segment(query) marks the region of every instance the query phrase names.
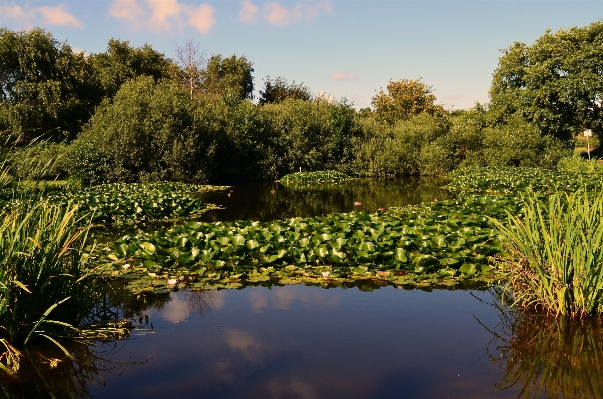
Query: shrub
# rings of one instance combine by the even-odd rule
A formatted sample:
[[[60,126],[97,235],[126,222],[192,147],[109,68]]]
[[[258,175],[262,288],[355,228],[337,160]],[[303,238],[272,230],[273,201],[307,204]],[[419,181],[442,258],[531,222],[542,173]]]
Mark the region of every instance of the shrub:
[[[152,77],[143,76],[125,83],[114,97],[112,102],[105,101],[98,107],[89,124],[74,144],[70,156],[72,160],[68,168],[71,176],[86,183],[151,181],[166,180],[200,182],[208,179],[208,166],[211,162],[216,129],[211,120],[197,101],[191,99],[189,94],[174,81],[161,81],[157,84]]]

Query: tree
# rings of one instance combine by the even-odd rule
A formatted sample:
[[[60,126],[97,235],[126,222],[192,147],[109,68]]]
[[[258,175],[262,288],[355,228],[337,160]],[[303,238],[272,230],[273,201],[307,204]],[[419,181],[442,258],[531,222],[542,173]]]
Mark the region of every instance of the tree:
[[[260,105],[272,103],[280,103],[287,99],[296,99],[308,101],[312,98],[312,94],[309,88],[303,85],[303,83],[296,85],[294,80],[290,85],[284,78],[279,77],[272,79],[267,75],[265,82],[264,90],[260,92],[260,97],[259,101]]]
[[[178,67],[174,62],[163,54],[155,51],[148,43],[141,47],[135,48],[130,46],[129,41],[122,41],[114,39],[110,39],[107,46],[107,52],[96,54],[90,56],[90,60],[94,69],[96,78],[103,92],[103,97],[110,98],[115,95],[123,83],[129,80],[142,76],[152,76],[156,81],[162,78],[167,78],[169,79],[178,77]]]
[[[66,137],[74,137],[83,121],[87,120],[93,107],[90,96],[94,91],[87,61],[83,54],[74,52],[66,42],[60,43],[49,33],[40,28],[16,32],[0,27],[0,132],[8,132],[26,140],[45,134],[59,141]]]
[[[201,84],[201,74],[207,63],[205,53],[200,49],[200,45],[189,38],[184,45],[177,45],[175,49],[176,57],[176,62],[180,69],[179,76],[182,83],[189,91],[191,98],[194,91],[198,90]]]
[[[504,122],[516,114],[536,126],[544,133],[567,141],[574,134],[586,128],[591,128],[598,134],[603,133],[602,103],[603,99],[603,22],[599,21],[582,28],[575,27],[553,33],[549,30],[532,45],[516,42],[505,50],[495,71],[490,93],[491,100],[490,110],[496,123]]]
[[[387,94],[382,90],[376,95],[372,97],[371,103],[375,109],[377,119],[392,126],[397,120],[407,120],[416,115],[423,113],[428,113],[432,115],[444,112],[443,108],[439,105],[435,104],[436,98],[431,87],[426,85],[419,80],[414,80],[405,79],[397,81],[390,81],[387,87],[388,92]]]
[[[201,73],[201,90],[206,93],[222,95],[229,91],[234,91],[242,98],[253,98],[253,78],[252,74],[254,70],[252,67],[253,63],[247,60],[245,56],[238,57],[235,55],[224,59],[221,55],[213,55],[209,60],[205,69]]]

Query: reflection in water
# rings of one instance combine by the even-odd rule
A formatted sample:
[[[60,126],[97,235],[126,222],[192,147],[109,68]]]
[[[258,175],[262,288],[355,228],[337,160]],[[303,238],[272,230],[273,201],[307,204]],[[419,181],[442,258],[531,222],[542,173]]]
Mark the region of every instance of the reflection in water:
[[[105,378],[101,374],[117,376],[121,374],[126,367],[140,365],[147,362],[135,362],[131,361],[123,362],[110,360],[124,343],[105,343],[98,346],[77,342],[69,342],[64,345],[73,357],[68,357],[55,345],[39,345],[32,349],[24,349],[19,372],[17,377],[9,376],[3,373],[0,376],[0,398],[12,399],[43,398],[85,398],[92,397],[89,388],[94,385],[105,385]]]
[[[503,313],[500,332],[495,333],[494,346],[489,348],[490,361],[499,366],[504,375],[496,387],[506,389],[513,386],[521,388],[520,398],[603,398],[603,320],[596,318],[585,320],[571,320],[564,317],[554,318],[531,314]]]
[[[265,221],[295,217],[319,216],[334,213],[357,211],[375,212],[380,208],[386,208],[433,201],[435,198],[442,199],[452,198],[452,194],[442,187],[445,183],[438,180],[423,179],[419,180],[399,179],[359,179],[339,185],[297,186],[286,186],[276,182],[260,182],[240,184],[233,188],[233,193],[209,193],[202,196],[204,201],[222,206],[227,209],[211,211],[201,217],[204,221],[251,220]],[[362,206],[355,206],[353,202],[361,202]]]

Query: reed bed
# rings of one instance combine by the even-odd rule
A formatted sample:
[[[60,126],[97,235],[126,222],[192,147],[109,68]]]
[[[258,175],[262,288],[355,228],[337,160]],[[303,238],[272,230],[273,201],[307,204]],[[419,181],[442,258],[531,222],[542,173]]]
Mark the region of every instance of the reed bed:
[[[505,287],[514,305],[524,309],[541,309],[556,316],[565,315],[581,318],[603,312],[603,192],[588,192],[583,189],[570,194],[557,192],[547,196],[528,192],[522,196],[524,206],[520,215],[508,214],[507,221],[491,219],[496,228],[500,231],[502,244],[506,251],[502,264],[506,277]]]
[[[77,208],[54,205],[46,201],[36,202],[24,201],[0,217],[0,335],[13,346],[22,346],[37,337],[45,337],[51,339],[62,331],[76,325],[94,298],[92,294],[92,282],[97,276],[96,272],[86,267],[87,256],[84,251],[89,225],[83,224],[76,218]]]

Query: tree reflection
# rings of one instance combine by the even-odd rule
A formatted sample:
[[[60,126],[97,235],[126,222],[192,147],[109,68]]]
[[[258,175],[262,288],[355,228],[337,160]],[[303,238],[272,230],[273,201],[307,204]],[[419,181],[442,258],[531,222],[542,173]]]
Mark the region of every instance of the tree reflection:
[[[274,182],[265,182],[245,183],[234,187],[232,193],[208,193],[201,196],[205,202],[221,205],[227,209],[211,211],[201,216],[201,220],[211,222],[230,220],[256,220],[265,221],[295,217],[306,217],[361,210],[368,212],[374,212],[381,208],[426,202],[430,202],[437,198],[441,200],[452,197],[451,193],[442,187],[446,182],[434,179],[357,179],[350,182],[339,184],[315,185],[284,185]],[[355,206],[353,202],[361,202],[363,206]]]
[[[497,389],[506,389],[513,386],[521,388],[520,398],[588,398],[603,397],[603,366],[601,362],[603,354],[603,320],[596,318],[585,320],[573,320],[564,317],[554,318],[549,316],[524,313],[511,313],[507,311],[502,314],[500,327],[494,333],[494,338],[488,349],[489,358],[502,372],[503,376],[497,385]]]

